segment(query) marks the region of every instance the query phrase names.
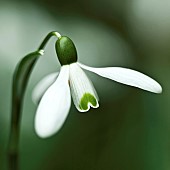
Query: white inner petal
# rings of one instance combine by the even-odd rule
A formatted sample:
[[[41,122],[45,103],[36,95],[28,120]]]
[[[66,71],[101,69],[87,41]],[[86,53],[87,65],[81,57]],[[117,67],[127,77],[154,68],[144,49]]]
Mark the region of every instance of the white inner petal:
[[[32,93],[32,99],[35,104],[38,104],[40,101],[45,92],[55,81],[56,80],[59,73],[57,72],[53,73],[52,73],[44,77],[35,87]]]
[[[162,92],[162,88],[159,83],[154,80],[148,76],[141,73],[137,71],[126,68],[117,67],[113,67],[97,68],[90,67],[79,63],[80,66],[85,69],[93,72],[101,76],[118,82],[124,84],[140,88],[144,90],[145,90],[156,93],[160,93]]]
[[[36,113],[35,120],[35,128],[36,132],[39,136],[44,138],[52,135],[58,131],[62,126],[68,114],[70,108],[71,102],[70,90],[68,82],[69,74],[69,67],[68,65],[66,66],[62,66],[61,69],[58,79],[50,86],[43,96],[40,102]]]
[[[81,112],[85,112],[89,110],[90,108],[90,106],[94,108],[100,107],[99,106],[98,101],[98,97],[96,92],[91,81],[88,78],[84,72],[77,64],[78,63],[74,63],[70,65],[70,85],[72,97],[75,105],[77,109]]]

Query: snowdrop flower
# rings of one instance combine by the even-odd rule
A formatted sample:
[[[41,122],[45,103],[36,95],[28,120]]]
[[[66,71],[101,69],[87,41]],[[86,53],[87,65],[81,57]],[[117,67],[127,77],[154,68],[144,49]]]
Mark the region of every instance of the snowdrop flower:
[[[87,112],[91,108],[99,108],[99,99],[97,95],[96,91],[92,83],[86,75],[83,69],[93,72],[98,75],[115,81],[121,83],[131,86],[137,87],[154,93],[161,93],[162,89],[160,85],[156,81],[149,77],[139,72],[130,69],[118,67],[114,67],[96,68],[87,66],[77,62],[77,54],[75,46],[70,38],[64,36],[60,36],[56,43],[56,52],[59,60],[61,64],[60,72],[53,73],[47,76],[40,81],[35,88],[33,92],[33,101],[38,104],[38,106],[35,118],[35,128],[36,132],[39,136],[43,138],[48,137],[56,133],[62,126],[66,119],[70,109],[71,103],[71,95],[75,106],[79,112]]]

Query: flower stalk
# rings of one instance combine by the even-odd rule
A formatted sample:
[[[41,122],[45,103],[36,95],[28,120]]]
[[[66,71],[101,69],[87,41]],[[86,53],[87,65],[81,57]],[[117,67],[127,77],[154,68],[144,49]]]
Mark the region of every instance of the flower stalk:
[[[20,130],[22,111],[24,96],[28,82],[30,76],[35,64],[39,57],[40,56],[44,54],[44,49],[51,37],[56,36],[58,39],[61,35],[57,32],[50,32],[45,38],[40,45],[37,51],[31,53],[25,56],[19,63],[16,68],[13,76],[12,93],[11,113],[10,136],[9,134],[8,151],[7,150],[8,157],[8,169],[11,170],[19,170],[19,148]]]

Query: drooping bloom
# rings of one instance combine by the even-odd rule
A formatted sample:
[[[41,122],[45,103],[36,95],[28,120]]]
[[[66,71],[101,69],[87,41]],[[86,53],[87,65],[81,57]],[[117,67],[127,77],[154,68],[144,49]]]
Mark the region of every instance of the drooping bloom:
[[[99,99],[96,91],[92,83],[86,75],[83,69],[93,72],[98,75],[115,81],[121,83],[132,86],[155,93],[162,93],[162,88],[156,81],[140,72],[133,70],[125,68],[118,67],[114,67],[96,68],[87,66],[77,62],[77,54],[75,46],[72,41],[72,40],[65,36],[60,36],[56,43],[56,50],[58,58],[62,66],[59,72],[50,74],[44,78],[38,83],[33,92],[33,101],[38,104],[38,106],[35,118],[35,128],[36,132],[39,136],[44,138],[50,136],[54,134],[61,128],[65,121],[69,112],[71,104],[71,95],[73,100],[74,104],[78,111],[83,112],[87,112],[91,108],[99,108]]]

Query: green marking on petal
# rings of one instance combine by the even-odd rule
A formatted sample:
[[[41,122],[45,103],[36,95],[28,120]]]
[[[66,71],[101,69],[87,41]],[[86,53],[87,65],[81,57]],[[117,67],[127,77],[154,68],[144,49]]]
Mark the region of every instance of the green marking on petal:
[[[85,93],[81,99],[80,102],[80,106],[79,104],[80,109],[85,110],[89,109],[88,108],[88,103],[91,103],[95,108],[97,105],[97,101],[95,97],[91,94],[89,93]]]

